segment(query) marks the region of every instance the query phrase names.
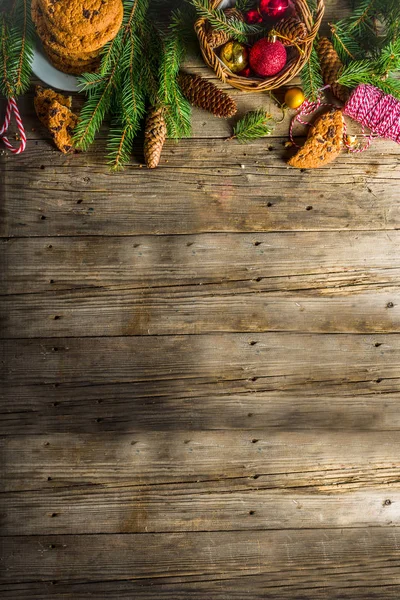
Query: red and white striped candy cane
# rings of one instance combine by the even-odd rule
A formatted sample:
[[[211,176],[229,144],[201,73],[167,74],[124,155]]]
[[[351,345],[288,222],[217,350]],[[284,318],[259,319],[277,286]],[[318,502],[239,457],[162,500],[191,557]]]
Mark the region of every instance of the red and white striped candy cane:
[[[26,136],[25,131],[19,111],[17,105],[15,98],[10,98],[7,103],[5,119],[3,126],[0,129],[0,137],[5,145],[12,153],[16,154],[20,154],[25,150],[26,146]],[[12,115],[13,112],[16,121],[20,137],[20,143],[19,147],[15,148],[4,134],[6,133],[9,127]]]

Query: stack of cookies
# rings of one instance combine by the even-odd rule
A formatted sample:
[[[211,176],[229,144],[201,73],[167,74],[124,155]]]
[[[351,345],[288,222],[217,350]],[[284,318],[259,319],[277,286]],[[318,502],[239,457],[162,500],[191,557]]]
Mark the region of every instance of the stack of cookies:
[[[99,64],[99,56],[102,48],[117,35],[122,23],[123,15],[123,7],[122,0],[32,0],[32,18],[46,53],[55,67],[63,72],[77,75],[82,73],[95,71]]]

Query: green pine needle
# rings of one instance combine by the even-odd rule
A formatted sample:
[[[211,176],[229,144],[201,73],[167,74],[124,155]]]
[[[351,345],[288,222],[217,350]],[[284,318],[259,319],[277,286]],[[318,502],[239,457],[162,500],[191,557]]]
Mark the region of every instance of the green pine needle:
[[[31,71],[31,67],[33,59],[33,48],[34,30],[31,18],[31,13],[30,0],[17,0],[8,13],[1,14],[0,21],[0,91],[6,98],[17,97],[25,93],[28,89],[30,85]]]
[[[257,35],[264,32],[264,26],[257,24],[249,24],[236,18],[228,18],[224,11],[217,8],[215,9],[211,8],[209,0],[190,0],[190,1],[196,9],[198,16],[208,20],[213,29],[223,31],[229,35],[232,39],[243,43],[247,42],[249,36]]]
[[[310,58],[304,66],[300,74],[304,96],[307,100],[316,101],[321,93],[320,91],[323,86],[323,81],[319,59],[319,58],[314,45],[311,52]]]
[[[332,41],[334,47],[341,61],[345,65],[354,60],[360,59],[365,53],[365,52],[360,45],[345,28],[339,24],[331,25]]]
[[[248,112],[244,117],[237,122],[233,129],[233,134],[230,139],[237,139],[239,143],[248,143],[252,141],[269,135],[273,132],[275,125],[272,115],[265,111],[265,110],[261,108],[257,110]]]
[[[159,72],[159,85],[157,105],[161,105],[165,107],[165,114],[164,116],[167,127],[167,134],[169,138],[178,139],[189,136],[191,131],[191,114],[192,112],[190,104],[184,97],[178,84],[177,77],[185,55],[185,43],[181,25],[183,18],[179,10],[172,14],[171,24],[166,34],[160,34],[160,42],[162,51]]]
[[[109,134],[108,151],[109,163],[114,170],[120,170],[129,160],[134,137],[138,130],[145,111],[145,90],[140,77],[142,60],[144,49],[142,40],[143,26],[147,12],[149,0],[124,0],[124,17],[122,26],[116,37],[103,49],[99,73],[85,74],[79,80],[80,89],[86,91],[87,99],[82,109],[74,137],[76,147],[85,151],[94,140],[108,112],[112,112],[114,124]]]

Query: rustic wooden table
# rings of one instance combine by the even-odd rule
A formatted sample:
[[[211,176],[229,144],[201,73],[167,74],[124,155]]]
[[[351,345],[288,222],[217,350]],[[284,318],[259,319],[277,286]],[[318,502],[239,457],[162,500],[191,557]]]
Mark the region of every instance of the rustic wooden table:
[[[103,138],[86,154],[65,157],[56,151],[33,114],[32,95],[24,100],[22,110],[29,134],[28,151],[20,157],[0,156],[2,362],[1,457],[2,597],[6,599],[74,598],[154,600],[396,599],[400,597],[400,542],[397,531],[400,521],[400,312],[399,279],[400,273],[399,146],[379,140],[363,155],[343,155],[327,169],[304,172],[288,169],[283,161],[289,121],[280,124],[273,137],[245,146],[225,141],[232,125],[195,110],[193,139],[167,144],[158,170],[140,169],[140,144],[132,164],[123,174],[111,175],[105,163]],[[268,103],[268,98],[233,92],[242,112]],[[342,14],[344,0],[329,0],[325,22]],[[197,60],[188,65],[192,71],[213,75]]]

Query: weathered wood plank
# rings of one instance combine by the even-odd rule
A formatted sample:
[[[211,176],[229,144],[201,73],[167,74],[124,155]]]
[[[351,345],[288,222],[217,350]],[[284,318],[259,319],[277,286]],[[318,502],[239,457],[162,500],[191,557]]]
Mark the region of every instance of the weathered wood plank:
[[[220,235],[131,238],[50,238],[9,240],[3,247],[4,272],[0,310],[3,315],[2,337],[133,335],[253,331],[355,332],[400,332],[400,304],[397,291],[400,270],[395,266],[400,257],[400,233],[328,233],[321,244],[320,234]],[[54,322],[54,314],[61,317],[60,322]]]
[[[330,288],[322,288],[313,295],[309,292],[287,292],[273,293],[264,289],[239,292],[235,284],[210,288],[206,290],[191,287],[152,291],[132,291],[114,287],[104,290],[81,290],[46,294],[12,295],[0,301],[0,309],[5,316],[2,320],[2,337],[25,338],[74,336],[200,334],[219,332],[265,332],[272,331],[328,333],[398,333],[400,329],[400,296],[397,290],[386,285],[373,287],[364,292],[350,286],[340,290],[342,297],[334,293],[330,296]],[[54,324],[54,314],[62,318],[61,324]]]
[[[317,529],[392,526],[400,526],[400,489],[398,484],[382,484],[369,488],[360,482],[338,486],[309,488],[286,489],[257,489],[248,482],[227,480],[214,483],[157,485],[142,488],[104,484],[97,486],[70,486],[31,492],[2,494],[2,504],[8,508],[2,516],[2,535],[14,535],[18,533],[28,535],[183,532],[214,531],[238,531],[313,528]]]
[[[0,418],[0,435],[11,435],[51,433],[128,432],[154,431],[242,429],[267,431],[272,430],[339,430],[348,432],[376,430],[383,431],[398,431],[400,427],[399,398],[398,384],[391,379],[382,381],[374,379],[356,382],[319,382],[299,384],[297,393],[284,389],[284,384],[276,384],[283,391],[274,391],[274,386],[259,385],[251,380],[245,381],[211,383],[185,389],[177,383],[170,390],[168,384],[159,383],[142,385],[134,384],[88,384],[23,385],[7,386],[3,391],[4,398]],[[231,391],[241,387],[241,392]]]
[[[2,344],[2,358],[6,365],[2,373],[3,410],[0,416],[0,430],[2,434],[54,432],[146,431],[156,429],[169,430],[260,428],[303,429],[399,429],[400,417],[398,413],[400,357],[400,339],[398,335],[375,336],[274,334],[238,335],[225,335],[62,339],[10,340]]]
[[[397,600],[400,596],[400,584],[384,582],[384,574],[378,578],[377,583],[370,581],[370,577],[364,577],[358,567],[359,582],[337,582],[324,572],[326,582],[321,581],[316,588],[313,581],[304,585],[297,581],[295,586],[285,585],[285,579],[279,586],[269,585],[264,575],[224,577],[220,576],[203,582],[201,578],[187,582],[177,581],[144,580],[140,582],[132,581],[105,581],[85,583],[70,583],[62,581],[19,583],[0,585],[0,591],[4,590],[7,600],[42,600],[41,598],[85,600],[90,596],[99,600],[139,599],[148,600],[186,600],[190,597],[196,600],[207,598],[218,600],[340,600]]]
[[[261,588],[250,596],[264,598],[269,594],[279,598],[279,589],[290,590],[295,598],[307,597],[307,590],[324,587],[334,594],[337,588],[399,585],[400,551],[398,547],[398,532],[393,528],[364,529],[314,531],[310,530],[256,532],[171,534],[167,536],[154,534],[140,535],[58,536],[8,537],[3,539],[4,565],[4,583],[19,582],[32,584],[54,580],[80,583],[125,580],[142,584],[149,597],[152,580],[157,578],[159,586],[169,584],[170,597],[175,597],[174,587],[181,588],[183,583],[187,590],[191,583],[203,582],[203,589],[208,591],[207,597],[214,597],[213,590],[219,589],[218,596],[227,597],[223,582],[228,579],[227,586],[237,585],[234,597],[241,598],[237,591],[251,588],[253,579],[262,576]]]
[[[138,432],[116,436],[114,432],[97,434],[65,434],[5,437],[0,444],[3,466],[2,491],[40,490],[44,494],[55,487],[100,485],[147,486],[157,483],[197,482],[239,479],[239,484],[248,481],[254,487],[290,488],[324,486],[332,491],[345,484],[367,487],[397,482],[400,475],[399,455],[400,441],[398,432],[353,432],[350,437],[347,432],[317,432],[199,431],[189,432],[176,430],[169,432]]]
[[[272,143],[260,141],[245,147],[216,140],[186,140],[177,145],[171,143],[166,147],[162,166],[152,172],[134,167],[117,176],[110,174],[100,155],[101,143],[87,155],[62,157],[49,149],[45,142],[38,142],[38,156],[34,166],[28,167],[22,157],[16,161],[1,159],[5,179],[1,218],[0,235],[7,236],[174,234],[220,231],[344,230],[396,229],[400,227],[400,210],[397,198],[399,164],[398,153],[382,141],[362,157],[343,155],[328,168],[304,172],[288,168],[282,158],[284,150],[280,139]]]
[[[219,391],[243,392],[249,390],[283,390],[295,392],[306,384],[329,388],[349,392],[353,383],[357,390],[376,390],[379,377],[379,390],[396,389],[399,365],[399,339],[398,335],[384,336],[257,334],[256,336],[244,335],[224,335],[160,337],[147,337],[60,339],[55,347],[53,339],[25,340],[9,340],[3,344],[3,357],[8,360],[8,369],[2,373],[2,382],[11,386],[32,385],[67,385],[80,386],[124,384],[131,385],[131,391],[148,398],[157,391],[159,396],[181,393],[207,393]]]
[[[379,284],[397,285],[400,269],[400,231],[343,231],[335,232],[296,232],[232,234],[219,233],[185,236],[84,237],[18,238],[6,238],[2,240],[1,253],[2,276],[0,284],[0,294],[5,295],[57,291],[68,291],[72,288],[128,287],[139,291],[170,287],[218,284],[218,289],[229,283],[238,284],[237,291],[248,291],[246,283],[252,284],[257,277],[266,282],[268,291],[330,288],[340,296],[340,287]],[[262,280],[253,288],[262,291]]]
[[[60,383],[78,385],[131,384],[134,392],[136,384],[144,392],[147,385],[150,394],[159,386],[160,393],[167,388],[170,394],[178,391],[195,392],[200,387],[208,385],[207,393],[218,388],[218,383],[226,382],[239,392],[251,380],[254,389],[275,389],[293,391],[307,383],[316,385],[324,381],[328,387],[343,384],[347,392],[352,383],[391,379],[394,387],[399,376],[400,350],[400,335],[346,335],[278,334],[272,333],[252,336],[243,334],[181,336],[60,339],[55,347],[53,339],[23,340],[8,340],[3,343],[3,358],[8,361],[8,369],[1,374],[1,382],[11,385],[52,385]]]

